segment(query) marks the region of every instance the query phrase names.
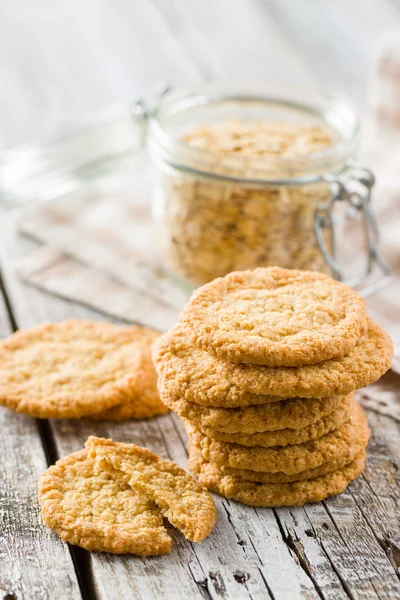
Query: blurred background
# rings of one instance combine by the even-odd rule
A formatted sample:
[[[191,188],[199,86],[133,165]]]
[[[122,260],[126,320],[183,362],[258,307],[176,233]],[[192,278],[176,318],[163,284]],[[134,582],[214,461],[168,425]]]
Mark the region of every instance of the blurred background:
[[[155,241],[149,205],[163,222],[178,256],[186,244],[189,254],[198,258],[192,235],[201,228],[192,215],[191,206],[198,207],[203,197],[206,216],[210,203],[204,197],[211,193],[211,199],[227,192],[217,186],[196,197],[197,182],[185,181],[178,172],[173,181],[154,171],[149,176],[146,161],[134,172],[128,164],[128,183],[115,168],[118,189],[108,187],[98,176],[109,175],[115,166],[107,163],[109,157],[134,156],[136,165],[138,139],[130,109],[139,98],[152,108],[161,84],[190,89],[202,83],[222,80],[260,83],[268,92],[282,86],[297,90],[306,98],[317,92],[341,94],[354,105],[362,120],[361,160],[378,178],[371,197],[381,228],[383,252],[395,275],[391,285],[369,305],[371,313],[392,333],[400,357],[400,323],[398,317],[400,298],[400,252],[399,247],[400,187],[400,0],[84,0],[0,0],[0,201],[13,206],[22,200],[23,208],[9,220],[2,211],[1,235],[12,259],[13,269],[20,279],[43,290],[89,306],[118,319],[146,323],[162,329],[174,322],[185,297],[157,267],[162,263],[152,258]],[[281,202],[274,214],[280,236],[276,243],[295,255],[314,244],[314,204],[296,209],[283,188]],[[363,257],[361,237],[351,223],[339,241],[349,264]],[[211,243],[198,236],[197,245],[217,265],[223,254],[210,251]],[[307,228],[301,231],[305,242],[299,252],[293,244],[301,229],[298,219],[307,212]],[[258,221],[268,237],[269,215],[251,221],[252,228]],[[282,234],[285,225],[279,223],[279,209],[291,227],[291,233]],[[172,215],[175,224],[186,241],[180,243],[168,218]],[[15,242],[4,241],[12,230],[18,234]],[[106,109],[117,102],[117,119]],[[81,123],[92,118],[87,137]],[[214,207],[213,224],[218,224],[220,210]],[[208,278],[188,278],[193,283],[200,284]],[[234,264],[221,272],[246,267]],[[165,208],[159,209],[157,202],[162,195]],[[158,177],[158,189],[152,194],[152,185]],[[298,268],[316,268],[313,264],[302,264]],[[57,143],[44,147],[40,145],[55,139]],[[116,129],[103,126],[117,121]],[[103,122],[97,115],[106,108]],[[51,200],[47,205],[32,201]],[[23,151],[8,151],[23,146]],[[385,264],[383,282],[387,283]]]
[[[0,39],[0,149],[48,139],[61,128],[77,122],[115,100],[127,101],[138,96],[148,97],[161,80],[173,85],[190,85],[201,80],[225,78],[259,78],[263,81],[326,90],[343,90],[362,110],[367,106],[369,74],[371,70],[375,41],[384,30],[400,28],[400,0],[84,0],[1,0]]]

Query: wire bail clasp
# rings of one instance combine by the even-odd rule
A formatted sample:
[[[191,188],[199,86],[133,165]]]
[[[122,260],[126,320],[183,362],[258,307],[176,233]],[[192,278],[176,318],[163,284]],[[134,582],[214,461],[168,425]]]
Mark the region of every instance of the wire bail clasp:
[[[353,287],[361,286],[358,290],[363,296],[367,296],[384,287],[391,280],[391,270],[383,256],[380,247],[380,238],[378,225],[376,217],[371,207],[371,195],[375,180],[373,173],[368,169],[359,165],[353,161],[349,161],[345,172],[338,176],[324,176],[320,179],[329,184],[331,193],[329,201],[321,203],[316,207],[314,214],[314,229],[320,249],[335,278]],[[362,271],[350,278],[346,279],[343,269],[337,259],[337,232],[339,223],[344,219],[351,219],[358,215],[361,215],[366,253],[366,264]],[[335,215],[335,209],[338,204],[342,204],[344,211],[344,217],[338,219]],[[379,274],[371,281],[372,273],[377,270]],[[329,248],[326,239],[328,233],[331,243]]]
[[[140,146],[143,148],[146,144],[149,120],[158,106],[163,97],[172,89],[166,82],[162,82],[157,85],[154,96],[149,106],[142,98],[137,98],[131,102],[129,106],[130,110],[131,118],[135,126],[139,127],[139,136]]]

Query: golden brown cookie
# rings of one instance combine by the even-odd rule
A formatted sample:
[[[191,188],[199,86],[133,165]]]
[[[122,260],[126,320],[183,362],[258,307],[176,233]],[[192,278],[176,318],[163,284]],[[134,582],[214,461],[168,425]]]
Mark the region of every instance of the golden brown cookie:
[[[343,403],[333,411],[316,422],[301,429],[286,429],[249,434],[243,433],[226,433],[207,427],[199,427],[198,429],[205,435],[211,439],[226,442],[231,442],[249,447],[256,446],[261,446],[266,448],[276,446],[283,447],[289,445],[295,445],[319,438],[337,429],[346,422],[354,411],[353,406],[354,401],[350,394]],[[183,423],[191,423],[187,420],[183,419]]]
[[[276,473],[272,473],[257,471],[253,471],[242,469],[231,469],[227,467],[219,467],[224,474],[239,477],[244,480],[262,483],[289,483],[308,479],[312,479],[335,471],[344,467],[365,454],[365,449],[362,452],[355,455],[353,451],[349,452],[348,456],[345,455],[338,460],[323,464],[319,467],[313,469],[309,469],[296,474],[288,475],[280,472]]]
[[[157,504],[164,516],[190,540],[197,542],[209,535],[215,525],[216,517],[216,510],[213,500],[206,490],[198,485],[196,481],[185,471],[174,463],[160,458],[149,450],[132,444],[118,443],[108,440],[91,436],[85,444],[88,450],[120,472],[130,486],[140,491]]]
[[[136,327],[123,328],[107,323],[81,321],[76,319],[58,323],[44,324],[29,330],[18,332],[0,343],[0,404],[19,412],[41,418],[73,418],[100,413],[124,402],[141,390],[154,383],[156,375],[150,360],[151,346],[159,334],[150,328]]]
[[[211,428],[220,432],[249,434],[286,429],[301,429],[319,421],[323,417],[329,415],[342,404],[347,402],[348,396],[333,396],[325,398],[307,399],[297,398],[285,400],[271,404],[267,404],[242,408],[230,408],[206,407],[183,399],[169,393],[165,386],[160,383],[160,395],[163,402],[173,411],[179,414],[183,418],[189,420],[199,429]]]
[[[301,506],[308,502],[320,502],[329,496],[341,493],[346,489],[347,485],[362,473],[365,462],[365,454],[339,470],[311,479],[288,483],[259,483],[247,481],[240,478],[225,474],[217,465],[207,462],[199,452],[189,458],[189,468],[197,478],[200,484],[217,493],[227,498],[236,500],[249,505],[267,507],[290,506]]]
[[[160,396],[157,387],[156,376],[150,381],[148,379],[148,386],[140,391],[138,385],[131,397],[127,398],[124,403],[110,408],[106,411],[90,416],[91,420],[99,420],[118,421],[146,419],[159,415],[166,414],[170,409],[160,400]],[[148,366],[149,370],[155,368],[149,364]],[[145,384],[145,380],[142,382]]]
[[[364,300],[351,288],[318,272],[291,270],[274,267],[228,273],[225,277],[216,279],[196,290],[181,314],[181,322],[198,347],[223,360],[273,366],[297,366],[316,363],[336,357],[344,356],[352,350],[360,336],[366,332],[366,309]]]
[[[365,453],[365,447],[359,452],[359,445],[353,446],[349,446],[347,453],[342,455],[336,460],[325,463],[318,467],[302,471],[289,475],[282,472],[277,472],[273,473],[265,471],[255,471],[247,469],[238,469],[217,465],[220,470],[226,475],[230,475],[234,477],[238,477],[244,480],[261,483],[289,483],[302,480],[315,478],[335,471],[344,467]],[[188,445],[189,460],[201,451],[191,440]]]
[[[368,317],[368,333],[359,339],[355,347],[347,356],[337,359],[332,359],[318,364],[292,368],[282,367],[273,367],[239,364],[232,362],[215,361],[222,376],[228,378],[234,384],[247,391],[263,394],[275,394],[287,397],[318,397],[347,394],[372,383],[378,380],[391,366],[393,351],[393,344],[388,334],[376,323]]]
[[[355,402],[354,413],[347,422],[338,429],[319,438],[302,444],[283,447],[264,448],[260,446],[254,446],[250,448],[234,443],[229,443],[212,440],[191,426],[186,426],[190,438],[196,446],[200,448],[205,459],[219,466],[225,466],[230,468],[272,472],[282,472],[289,475],[318,467],[325,463],[335,461],[348,454],[350,445],[358,455],[367,444],[370,432],[365,415],[359,405]]]
[[[139,491],[130,487],[121,474],[108,465],[100,465],[99,461],[84,449],[65,457],[49,468],[41,477],[39,483],[39,500],[43,521],[65,541],[91,551],[137,554],[142,557],[167,553],[171,548],[172,541],[163,524],[162,514],[157,506]]]
[[[221,375],[217,367],[217,361],[206,352],[199,349],[188,339],[181,327],[178,325],[170,331],[162,335],[153,346],[152,357],[159,376],[159,387],[166,388],[169,392],[186,400],[205,406],[236,407],[269,403],[278,401],[282,398],[276,396],[263,396],[243,391]]]

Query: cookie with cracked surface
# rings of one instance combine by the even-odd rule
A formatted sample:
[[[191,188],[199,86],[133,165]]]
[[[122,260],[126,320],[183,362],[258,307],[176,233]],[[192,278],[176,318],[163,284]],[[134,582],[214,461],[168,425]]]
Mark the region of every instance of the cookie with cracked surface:
[[[204,406],[219,406],[232,408],[237,407],[278,402],[281,398],[277,396],[266,396],[244,391],[233,384],[227,379],[221,375],[218,369],[216,360],[206,352],[196,347],[189,339],[179,324],[170,331],[162,335],[153,346],[152,355],[154,364],[159,375],[159,388],[165,388],[172,394],[191,402]]]
[[[170,551],[172,543],[171,539],[163,524],[162,514],[157,505],[139,491],[130,487],[121,474],[109,465],[105,467],[93,456],[89,456],[87,450],[82,450],[60,459],[41,476],[39,483],[39,501],[43,521],[65,541],[91,551],[135,554],[143,557],[164,554]]]
[[[347,356],[337,359],[331,359],[315,365],[307,365],[300,367],[269,367],[257,365],[249,365],[230,362],[216,361],[217,366],[223,376],[242,389],[255,393],[276,394],[287,396],[317,397],[347,394],[375,382],[390,368],[393,354],[393,344],[388,334],[376,323],[368,317],[368,332],[357,341],[356,345]]]
[[[90,453],[102,459],[103,464],[108,464],[120,472],[128,484],[147,496],[158,506],[165,517],[191,541],[198,542],[208,536],[214,527],[216,519],[216,511],[214,503],[209,493],[196,482],[191,475],[174,463],[160,458],[149,450],[132,444],[119,443],[106,439],[98,438],[91,436],[86,443],[86,447]]]
[[[189,467],[200,483],[209,489],[223,496],[249,505],[264,507],[293,506],[301,506],[309,502],[319,502],[330,496],[342,493],[351,481],[357,478],[363,471],[366,457],[364,453],[349,464],[333,472],[315,478],[289,483],[259,483],[247,481],[240,478],[225,474],[217,465],[207,462],[199,452],[189,458]]]
[[[40,418],[75,418],[96,414],[123,403],[138,391],[155,384],[156,374],[150,360],[150,347],[160,334],[151,329],[137,326],[124,328],[108,323],[90,322],[75,319],[59,323],[44,324],[28,330],[20,331],[0,343],[0,404],[19,412]]]
[[[291,475],[335,461],[348,454],[348,450],[350,446],[355,449],[357,454],[365,448],[369,438],[370,432],[366,418],[359,404],[354,402],[354,413],[347,422],[336,430],[314,440],[301,444],[283,447],[276,447],[266,448],[259,446],[247,447],[234,443],[230,443],[212,440],[190,425],[186,425],[189,436],[195,445],[200,448],[205,459],[219,466],[257,471],[265,471],[271,473],[281,472]]]
[[[337,408],[347,401],[347,396],[333,396],[325,398],[308,399],[300,398],[289,399],[274,403],[242,408],[232,408],[206,407],[183,399],[170,393],[160,381],[160,395],[162,400],[170,409],[191,422],[200,429],[210,428],[228,434],[240,433],[249,434],[287,429],[301,429],[319,421],[323,417],[329,415]]]
[[[270,267],[230,273],[222,278],[218,278],[196,290],[181,314],[181,323],[198,347],[223,360],[263,365],[292,367],[316,363],[348,354],[367,328],[365,303],[361,296],[347,286],[320,273],[309,271],[290,270],[277,267]]]
[[[321,437],[332,431],[337,429],[346,422],[354,411],[353,406],[354,400],[350,394],[343,403],[333,411],[316,422],[301,429],[296,429],[286,428],[286,429],[249,434],[243,433],[226,433],[207,427],[199,427],[199,430],[205,435],[211,439],[226,442],[233,442],[247,447],[260,446],[267,448],[276,446],[283,447],[290,445],[298,445]],[[187,420],[183,419],[183,423],[191,423]]]

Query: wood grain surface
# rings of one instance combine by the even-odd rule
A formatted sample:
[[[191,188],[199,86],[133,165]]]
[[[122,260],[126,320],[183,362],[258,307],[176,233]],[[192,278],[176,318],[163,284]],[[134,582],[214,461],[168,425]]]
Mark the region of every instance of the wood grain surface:
[[[216,497],[218,512],[217,526],[209,538],[201,544],[190,544],[177,531],[171,531],[174,541],[174,551],[167,556],[142,560],[138,558],[78,553],[79,574],[85,588],[96,598],[186,598],[189,593],[195,598],[280,598],[284,599],[311,598],[400,598],[399,565],[400,497],[397,471],[400,449],[398,426],[390,418],[375,415],[371,410],[368,415],[374,432],[370,447],[366,471],[344,494],[322,503],[301,508],[255,509]],[[88,420],[54,421],[46,423],[46,443],[51,461],[81,448],[90,434],[143,445],[185,467],[187,458],[185,433],[178,417],[170,414],[150,421],[118,423],[97,423]],[[10,226],[4,234],[7,252],[3,259],[3,277],[14,322],[22,329],[43,321],[57,321],[73,316],[97,320],[104,317],[85,308],[46,294],[17,280],[12,270],[12,260],[35,246],[33,242],[17,238]]]
[[[81,598],[77,577],[68,546],[62,543],[57,536],[41,523],[37,498],[37,479],[48,466],[40,424],[34,419],[17,414],[4,408],[0,407],[0,565],[0,597],[9,600],[15,600],[19,598],[35,598],[69,600]],[[10,334],[12,330],[8,312],[2,296],[0,302],[0,336],[4,337]]]
[[[398,425],[389,418],[368,413],[373,432],[366,471],[342,496],[302,508],[256,509],[216,497],[218,520],[215,530],[202,544],[191,544],[173,529],[174,549],[168,556],[146,559],[95,554],[69,548],[40,523],[36,495],[36,480],[49,462],[80,448],[90,434],[141,444],[185,467],[187,458],[185,433],[178,417],[172,414],[148,421],[114,424],[83,421],[37,421],[1,409],[0,466],[1,545],[0,550],[0,600],[80,598],[102,600],[214,598],[218,599],[387,599],[400,598],[400,498],[398,472],[400,437]],[[367,103],[367,83],[374,39],[384,30],[400,24],[400,0],[201,0],[85,0],[34,0],[0,0],[0,71],[2,86],[0,97],[0,149],[44,139],[112,101],[150,95],[161,80],[180,86],[218,77],[259,79],[274,84],[294,85],[312,89],[341,89],[363,108]],[[21,283],[12,271],[15,259],[35,248],[34,244],[13,234],[15,214],[0,213],[2,292],[0,299],[0,334],[5,337],[13,329],[73,317],[104,319],[99,314]]]

